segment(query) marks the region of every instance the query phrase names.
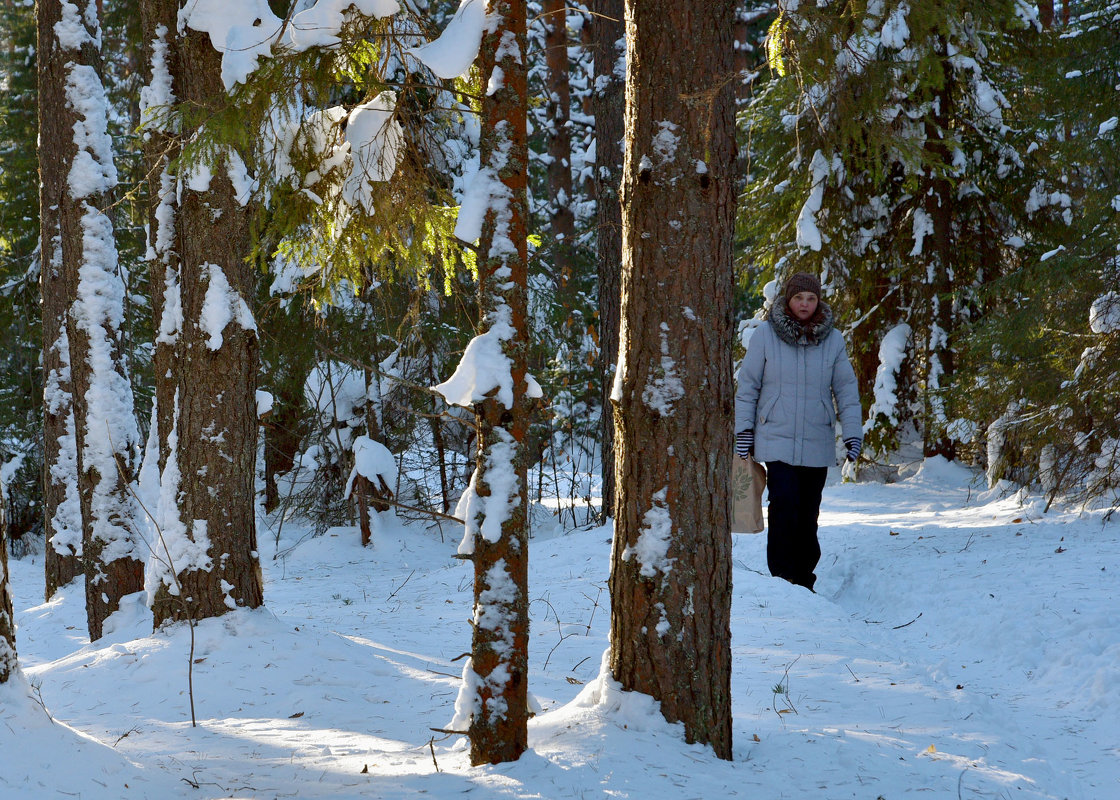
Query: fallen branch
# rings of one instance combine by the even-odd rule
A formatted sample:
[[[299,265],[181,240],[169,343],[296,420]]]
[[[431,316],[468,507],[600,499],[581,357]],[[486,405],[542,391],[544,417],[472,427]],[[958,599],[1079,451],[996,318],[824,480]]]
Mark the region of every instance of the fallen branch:
[[[923,612],[920,612],[915,618],[908,622],[901,625],[895,626],[893,628],[894,630],[898,630],[906,627],[912,624],[916,621],[921,618]]]

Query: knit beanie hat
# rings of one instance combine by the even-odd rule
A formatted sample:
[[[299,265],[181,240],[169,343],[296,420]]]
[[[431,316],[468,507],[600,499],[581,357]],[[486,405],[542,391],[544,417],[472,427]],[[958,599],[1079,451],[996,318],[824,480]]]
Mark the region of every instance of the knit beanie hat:
[[[786,282],[784,292],[784,301],[787,306],[792,297],[801,292],[810,292],[816,295],[819,301],[821,297],[821,285],[819,279],[815,276],[811,274],[803,272],[798,272],[791,276]]]

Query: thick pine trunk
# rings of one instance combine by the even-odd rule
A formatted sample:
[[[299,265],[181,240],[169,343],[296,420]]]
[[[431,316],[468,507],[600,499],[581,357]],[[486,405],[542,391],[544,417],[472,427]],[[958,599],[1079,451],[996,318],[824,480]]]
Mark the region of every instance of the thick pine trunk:
[[[733,0],[699,4],[680,0],[658,4],[628,0],[626,10],[628,56],[626,96],[626,155],[622,186],[623,242],[621,350],[615,396],[617,486],[611,579],[611,671],[624,688],[653,695],[668,720],[683,722],[687,740],[709,743],[721,758],[731,758],[730,646],[731,550],[729,495],[732,415],[731,346],[732,253],[734,202]]]
[[[255,325],[246,315],[253,303],[255,275],[249,262],[249,211],[237,201],[225,158],[212,167],[208,188],[201,190],[182,188],[175,239],[179,257],[183,329],[180,333],[176,415],[177,447],[174,454],[179,480],[177,514],[191,541],[208,540],[208,565],[171,565],[178,575],[176,587],[161,586],[154,603],[156,625],[167,619],[216,617],[236,607],[259,607],[263,601],[261,574],[257,551],[254,492],[257,424],[255,396],[258,356]],[[211,46],[208,35],[189,30],[179,39],[173,71],[179,99],[198,108],[211,108],[228,101],[220,77],[220,56]],[[221,331],[214,331],[203,306],[223,305],[231,318]]]
[[[120,598],[143,589],[144,547],[132,485],[138,444],[129,374],[125,367],[121,329],[124,319],[125,289],[120,279],[112,222],[107,215],[116,181],[107,129],[106,98],[101,81],[100,28],[94,0],[77,3],[86,31],[81,47],[63,43],[61,58],[67,62],[67,113],[71,114],[74,143],[59,154],[63,169],[70,173],[59,204],[59,227],[65,295],[70,301],[67,323],[79,499],[81,512],[87,622],[91,642],[101,638],[104,620],[119,608]]]
[[[599,345],[599,369],[602,385],[600,435],[602,462],[602,518],[613,516],[615,489],[614,423],[611,413],[610,397],[618,354],[622,228],[619,188],[622,172],[622,140],[624,133],[624,75],[616,69],[625,56],[624,0],[601,0],[593,5],[592,30],[595,82],[592,97],[596,141],[597,251]]]
[[[82,573],[80,554],[80,513],[77,496],[68,341],[66,337],[66,317],[70,302],[63,273],[59,224],[61,203],[66,183],[66,166],[73,158],[73,111],[65,107],[65,60],[53,28],[61,20],[60,0],[45,0],[37,5],[38,38],[37,42],[41,257],[41,277],[44,395],[44,439],[43,514],[46,546],[45,565],[45,594],[48,601],[58,589]]]
[[[525,0],[491,0],[487,9],[496,29],[484,36],[481,51],[484,81],[499,68],[503,74],[499,88],[484,99],[482,109],[483,133],[480,145],[481,165],[492,170],[507,197],[493,199],[481,232],[479,276],[480,310],[484,329],[509,324],[513,332],[501,342],[503,354],[510,360],[512,399],[508,406],[493,393],[476,405],[479,445],[475,487],[477,496],[495,501],[492,513],[505,514],[496,536],[483,511],[467,523],[476,526],[473,543],[475,617],[472,638],[472,664],[477,694],[469,729],[472,764],[497,763],[517,760],[527,747],[528,691],[528,612],[527,441],[530,411],[526,380],[528,357],[527,316],[527,129],[526,10]],[[514,476],[517,485],[509,486],[508,473]]]

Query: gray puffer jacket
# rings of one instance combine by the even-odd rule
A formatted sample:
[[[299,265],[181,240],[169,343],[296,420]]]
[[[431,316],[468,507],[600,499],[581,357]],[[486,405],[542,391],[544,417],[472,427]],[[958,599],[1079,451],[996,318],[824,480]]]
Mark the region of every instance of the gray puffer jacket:
[[[754,456],[759,462],[779,461],[794,465],[820,467],[837,465],[835,423],[839,415],[843,439],[862,438],[862,415],[856,378],[841,334],[834,328],[831,309],[822,301],[809,325],[803,326],[779,304],[771,309],[769,324],[763,324],[754,332],[738,373],[735,412],[735,432],[754,429]]]

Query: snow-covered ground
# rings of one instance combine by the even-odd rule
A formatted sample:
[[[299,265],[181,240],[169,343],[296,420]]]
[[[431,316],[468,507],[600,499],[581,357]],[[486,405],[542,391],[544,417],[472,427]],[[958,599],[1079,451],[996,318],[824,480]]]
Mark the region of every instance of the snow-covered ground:
[[[599,675],[609,624],[607,580],[610,530],[598,528],[533,540],[531,690],[545,710],[530,722],[530,749],[516,764],[470,768],[464,738],[432,732],[450,721],[464,652],[469,649],[471,567],[453,558],[459,532],[410,526],[383,514],[371,548],[361,549],[356,529],[335,529],[315,539],[288,522],[278,547],[268,531],[262,532],[267,608],[203,622],[195,631],[193,682],[198,727],[191,728],[188,686],[189,632],[183,625],[153,635],[140,596],[110,620],[109,633],[93,647],[86,640],[81,586],[72,585],[44,605],[41,557],[12,563],[23,680],[0,690],[0,798],[17,799],[450,797],[533,798],[992,798],[1111,800],[1120,794],[1120,526],[1096,513],[1043,509],[1039,500],[983,492],[969,471],[932,459],[898,484],[842,484],[826,488],[821,537],[824,553],[815,595],[765,575],[765,536],[735,535],[733,630],[734,762],[720,761],[664,722],[648,697],[620,693]]]

